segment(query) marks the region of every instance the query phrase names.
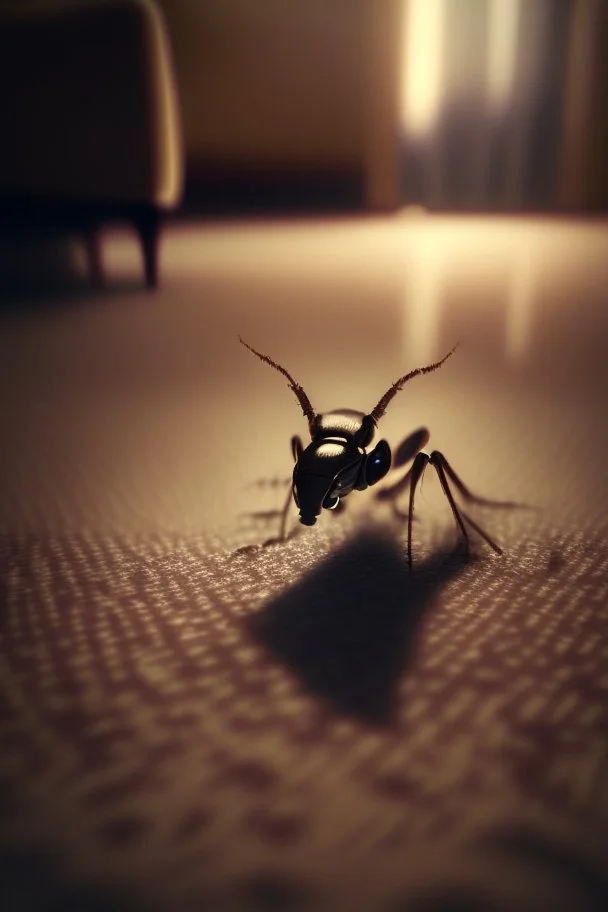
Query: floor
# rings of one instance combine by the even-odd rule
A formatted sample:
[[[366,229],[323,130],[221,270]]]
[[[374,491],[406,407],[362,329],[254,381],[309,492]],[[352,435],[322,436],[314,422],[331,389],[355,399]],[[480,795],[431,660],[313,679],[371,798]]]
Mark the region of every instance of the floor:
[[[4,287],[1,320],[0,556],[4,607],[0,622],[0,677],[6,697],[1,735],[2,840],[10,861],[0,872],[0,888],[42,910],[45,893],[56,890],[77,908],[94,894],[103,908],[144,907],[231,909],[380,909],[481,908],[602,908],[602,832],[608,823],[607,511],[608,234],[606,222],[534,218],[436,217],[409,210],[387,217],[174,223],[162,237],[160,291],[144,291],[136,241],[127,231],[108,231],[104,244],[106,288],[93,294],[83,281],[82,251],[75,247],[65,255],[72,281],[39,264],[31,287]],[[411,573],[405,562],[406,527],[395,504],[355,491],[343,512],[324,512],[314,529],[299,527],[294,506],[289,527],[301,533],[281,545],[250,549],[275,534],[292,467],[290,437],[307,434],[299,403],[282,377],[239,345],[239,336],[289,370],[319,412],[346,407],[368,412],[398,377],[459,347],[439,371],[412,380],[392,402],[377,432],[394,446],[422,425],[472,491],[486,497],[525,504],[526,509],[476,509],[475,518],[505,550],[499,557],[474,533],[469,560],[458,549],[458,533],[436,479],[429,470],[417,500]]]

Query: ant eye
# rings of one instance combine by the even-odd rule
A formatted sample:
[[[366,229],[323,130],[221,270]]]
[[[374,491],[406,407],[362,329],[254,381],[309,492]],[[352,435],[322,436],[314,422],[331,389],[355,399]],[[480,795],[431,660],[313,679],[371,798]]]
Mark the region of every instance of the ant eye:
[[[323,508],[332,510],[336,509],[340,501],[339,497],[331,497],[327,495],[322,504]]]
[[[389,445],[385,440],[381,440],[369,454],[366,461],[365,472],[365,477],[367,484],[371,486],[376,483],[386,475],[390,468],[391,464],[391,453]]]

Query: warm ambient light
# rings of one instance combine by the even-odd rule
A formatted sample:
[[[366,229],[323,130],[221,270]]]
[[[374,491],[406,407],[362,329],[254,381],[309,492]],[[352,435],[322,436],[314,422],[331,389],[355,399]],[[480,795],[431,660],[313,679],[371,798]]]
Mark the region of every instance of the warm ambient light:
[[[450,100],[455,88],[450,85],[442,68],[447,46],[457,47],[470,39],[446,31],[448,0],[404,0],[404,16],[402,84],[400,92],[401,106],[401,124],[407,135],[414,138],[422,138],[429,135],[436,125],[441,107]],[[521,15],[521,0],[486,0],[486,48],[481,48],[471,36],[472,45],[460,48],[466,59],[478,59],[482,54],[485,59],[482,89],[489,109],[494,114],[502,114],[512,100],[516,71],[516,57],[518,53],[518,34]]]
[[[488,101],[493,112],[501,113],[508,105],[514,84],[517,37],[520,15],[520,0],[489,0],[487,75],[487,82]]]
[[[402,216],[393,223],[400,226],[400,259],[404,266],[402,291],[403,299],[403,356],[405,364],[431,361],[443,355],[443,346],[452,344],[452,337],[441,337],[451,296],[456,288],[467,298],[466,313],[473,323],[486,307],[500,311],[504,329],[504,354],[511,364],[523,364],[538,343],[533,334],[539,331],[538,302],[554,296],[559,303],[568,286],[573,283],[605,228],[600,226],[574,227],[558,220],[444,216],[421,218]]]
[[[440,100],[442,48],[441,43],[443,0],[407,0],[404,18],[404,38],[403,42],[404,64],[402,72],[401,101],[401,121],[409,135],[424,136],[432,129],[436,121]]]

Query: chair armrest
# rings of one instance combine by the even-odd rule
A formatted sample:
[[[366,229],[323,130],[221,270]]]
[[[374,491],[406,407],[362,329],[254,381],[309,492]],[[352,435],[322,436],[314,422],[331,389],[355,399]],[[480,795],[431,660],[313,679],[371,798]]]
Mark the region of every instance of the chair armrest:
[[[160,10],[149,0],[96,0],[78,3],[59,2],[41,7],[22,4],[0,15],[0,195],[67,201],[144,203],[167,209],[179,202],[183,181],[183,152],[176,86],[168,37]]]

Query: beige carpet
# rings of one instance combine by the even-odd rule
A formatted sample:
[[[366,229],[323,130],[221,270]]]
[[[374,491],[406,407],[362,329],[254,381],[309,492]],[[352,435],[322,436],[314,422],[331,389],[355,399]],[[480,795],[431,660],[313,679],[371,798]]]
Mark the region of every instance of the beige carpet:
[[[603,909],[608,888],[605,844],[608,825],[608,577],[605,389],[608,312],[603,274],[608,248],[605,225],[554,222],[399,218],[377,220],[174,226],[164,236],[162,289],[154,295],[139,290],[136,242],[120,233],[107,235],[107,292],[93,296],[81,288],[5,296],[0,344],[2,425],[0,507],[0,749],[2,861],[0,899],[10,909],[411,910]],[[329,514],[284,545],[235,554],[277,531],[261,513],[279,508],[291,470],[289,437],[306,431],[297,402],[281,378],[238,345],[239,334],[289,368],[319,411],[344,406],[369,410],[399,373],[436,359],[460,340],[458,352],[439,372],[414,381],[393,401],[379,431],[394,445],[421,424],[475,492],[538,506],[529,511],[478,510],[474,515],[506,549],[498,558],[477,538],[468,561],[458,550],[452,519],[429,472],[418,503],[412,574],[404,558],[405,526],[370,492],[354,495],[345,514]]]

